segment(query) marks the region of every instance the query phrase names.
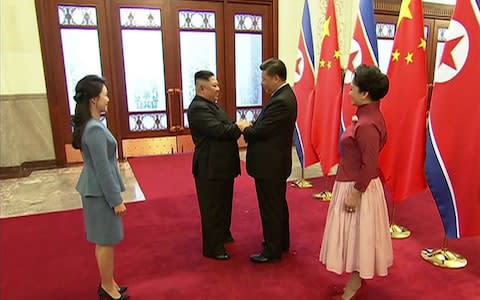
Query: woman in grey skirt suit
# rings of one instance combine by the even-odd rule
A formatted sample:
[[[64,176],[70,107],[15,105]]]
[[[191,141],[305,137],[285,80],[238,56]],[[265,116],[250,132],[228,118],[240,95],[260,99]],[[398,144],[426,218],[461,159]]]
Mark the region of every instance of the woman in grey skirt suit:
[[[114,246],[124,239],[122,217],[126,214],[127,210],[120,193],[124,191],[125,187],[119,172],[117,160],[117,143],[114,137],[108,129],[100,120],[101,113],[107,113],[109,100],[104,79],[95,75],[88,75],[80,80],[76,85],[74,98],[76,102],[75,114],[74,118],[73,147],[81,150],[84,161],[84,166],[76,187],[82,198],[87,240],[95,244],[96,248],[95,252],[101,280],[97,293],[101,299],[130,299],[125,293],[126,287],[121,288],[114,279]]]

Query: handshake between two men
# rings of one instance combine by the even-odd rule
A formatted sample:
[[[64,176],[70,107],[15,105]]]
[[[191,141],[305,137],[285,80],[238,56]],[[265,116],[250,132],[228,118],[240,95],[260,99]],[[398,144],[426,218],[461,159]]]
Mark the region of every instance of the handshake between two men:
[[[237,127],[241,130],[240,131],[243,133],[246,128],[253,126],[252,122],[249,121],[245,119],[241,119],[236,122]]]

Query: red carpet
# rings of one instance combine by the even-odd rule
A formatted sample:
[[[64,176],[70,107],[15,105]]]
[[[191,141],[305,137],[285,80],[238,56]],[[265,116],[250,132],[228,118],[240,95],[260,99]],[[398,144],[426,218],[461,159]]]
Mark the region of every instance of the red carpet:
[[[203,258],[201,254],[200,223],[193,181],[190,172],[191,155],[132,158],[130,162],[146,196],[146,201],[128,205],[129,211],[125,220],[126,240],[118,247],[116,256],[118,280],[130,286],[131,299],[189,299],[288,299],[329,299],[329,286],[342,283],[347,279],[326,271],[323,265],[317,262],[328,204],[311,199],[312,190],[287,189],[291,215],[292,253],[286,255],[281,263],[269,265],[252,265],[247,256],[260,250],[262,238],[259,215],[252,179],[245,174],[236,180],[234,205],[233,232],[236,242],[227,247],[233,258],[228,262],[219,262]],[[95,290],[99,280],[94,258],[93,246],[87,243],[84,235],[81,210],[0,220],[0,277],[0,300],[49,299],[96,299]],[[375,279],[369,282],[368,299],[480,299],[480,237],[450,242],[450,248],[469,258],[469,265],[463,270],[444,270],[425,263],[418,254],[423,247],[441,246],[443,236],[440,218],[432,200],[426,192],[401,204],[398,211],[398,222],[412,229],[413,235],[409,240],[394,241],[395,261],[388,277]],[[333,184],[331,179],[315,180],[317,188]]]

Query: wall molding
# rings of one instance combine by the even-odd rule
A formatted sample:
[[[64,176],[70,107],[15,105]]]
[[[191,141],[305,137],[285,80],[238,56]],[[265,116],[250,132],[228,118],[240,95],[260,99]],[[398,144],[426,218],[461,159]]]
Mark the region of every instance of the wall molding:
[[[0,167],[0,179],[6,179],[26,177],[30,176],[33,171],[43,170],[50,169],[58,168],[57,162],[54,160],[45,160],[41,161],[24,162],[20,166],[6,167]]]
[[[47,100],[47,94],[45,93],[33,93],[31,94],[16,94],[0,95],[0,102],[17,101],[42,101]]]

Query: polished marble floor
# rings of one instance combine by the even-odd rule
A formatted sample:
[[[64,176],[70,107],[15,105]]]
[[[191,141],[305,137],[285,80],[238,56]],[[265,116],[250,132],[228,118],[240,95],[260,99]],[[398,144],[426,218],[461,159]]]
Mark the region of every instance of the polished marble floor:
[[[76,183],[81,171],[82,165],[72,167],[38,171],[33,172],[29,177],[0,180],[0,218],[20,216],[74,209],[81,207],[81,199],[75,188]],[[120,169],[126,185],[126,191],[122,195],[126,202],[139,201],[145,200],[144,195],[132,171],[128,162],[120,162]],[[292,173],[289,180],[294,180],[301,177],[301,167],[295,150],[292,151],[293,162]],[[317,164],[310,167],[305,170],[305,178],[317,177],[322,175],[321,168]],[[241,159],[245,159],[245,151],[240,151]]]

